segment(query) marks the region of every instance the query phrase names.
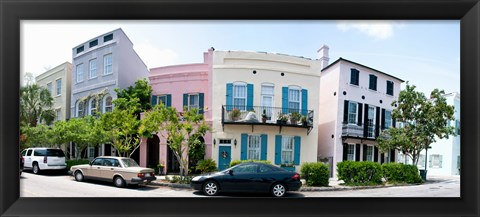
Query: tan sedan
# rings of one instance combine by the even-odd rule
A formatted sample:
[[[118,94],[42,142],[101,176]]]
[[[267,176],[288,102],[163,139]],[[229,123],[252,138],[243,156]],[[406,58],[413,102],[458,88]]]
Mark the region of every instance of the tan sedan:
[[[156,179],[153,169],[149,168],[140,167],[135,160],[125,157],[101,156],[96,158],[88,164],[71,166],[69,173],[74,176],[76,181],[83,181],[87,179],[93,179],[105,181],[112,181],[116,187],[123,187],[127,184],[131,184],[135,185],[142,184],[147,184]]]

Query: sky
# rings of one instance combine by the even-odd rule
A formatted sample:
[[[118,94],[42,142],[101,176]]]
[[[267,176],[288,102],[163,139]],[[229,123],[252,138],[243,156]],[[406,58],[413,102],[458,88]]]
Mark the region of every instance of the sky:
[[[21,24],[21,76],[28,72],[36,76],[67,61],[72,63],[72,49],[87,41],[110,31],[121,28],[133,43],[136,51],[149,68],[171,65],[203,62],[203,55],[210,47],[225,51],[230,50],[257,51],[285,54],[313,59],[317,59],[317,50],[324,45],[329,46],[330,64],[341,57],[370,67],[407,81],[428,96],[434,88],[442,89],[447,93],[460,91],[460,21],[398,21],[344,21],[297,20],[293,21],[230,21],[226,20],[190,21],[169,20],[159,21],[46,21],[39,20],[29,21],[23,20]]]

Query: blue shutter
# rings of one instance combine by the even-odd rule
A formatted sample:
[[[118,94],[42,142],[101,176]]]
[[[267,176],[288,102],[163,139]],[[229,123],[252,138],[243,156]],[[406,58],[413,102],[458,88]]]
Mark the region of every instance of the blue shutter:
[[[183,111],[189,110],[188,109],[188,94],[183,94]],[[185,108],[186,106],[187,108],[187,109]]]
[[[247,151],[248,135],[246,134],[241,134],[241,160],[247,160]]]
[[[233,107],[233,84],[231,83],[227,83],[226,86],[226,109],[227,111],[231,111]]]
[[[261,160],[267,160],[267,148],[268,136],[265,134],[261,134]]]
[[[157,96],[156,95],[152,95],[152,107],[156,105],[157,103]]]
[[[168,108],[171,107],[171,94],[167,94],[166,97],[166,103],[165,104],[167,105],[164,105]]]
[[[287,114],[288,112],[288,87],[282,87],[282,113]]]
[[[254,92],[254,88],[253,84],[247,84],[247,111],[249,111],[253,109],[253,102]]]
[[[294,164],[296,165],[300,165],[300,155],[301,137],[299,136],[295,136],[294,139]]]
[[[204,112],[204,93],[199,93],[199,114],[203,114]]]
[[[307,115],[308,111],[308,90],[306,89],[302,89],[302,110],[301,114],[303,115]]]
[[[282,149],[281,151],[282,145],[282,136],[280,135],[276,135],[275,138],[275,164],[280,165],[281,163],[281,153]]]

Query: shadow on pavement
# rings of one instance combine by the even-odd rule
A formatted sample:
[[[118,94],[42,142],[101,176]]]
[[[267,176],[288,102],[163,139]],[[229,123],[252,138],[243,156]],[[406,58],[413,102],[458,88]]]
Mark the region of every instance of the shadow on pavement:
[[[255,197],[272,198],[276,198],[267,193],[219,193],[218,196],[212,196],[213,198],[218,197]],[[284,197],[285,198],[301,198],[306,196],[299,192],[287,192]],[[196,195],[208,197],[210,197],[205,195],[200,191],[194,191],[193,194]]]

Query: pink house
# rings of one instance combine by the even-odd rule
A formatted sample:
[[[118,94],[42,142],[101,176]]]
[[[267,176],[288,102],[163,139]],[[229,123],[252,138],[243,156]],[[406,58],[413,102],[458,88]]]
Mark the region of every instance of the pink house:
[[[149,79],[152,87],[152,106],[161,103],[169,107],[174,107],[180,112],[184,111],[184,106],[191,108],[198,108],[199,112],[203,114],[207,123],[211,127],[212,123],[211,102],[211,71],[213,48],[204,53],[204,63],[187,64],[159,67],[150,69]],[[148,139],[142,139],[140,149],[140,165],[153,167],[160,163],[165,164],[164,172],[169,173],[179,173],[179,165],[171,150],[169,148],[164,138],[159,135],[152,138]],[[211,158],[211,133],[207,133],[203,139],[205,143],[205,159]]]

